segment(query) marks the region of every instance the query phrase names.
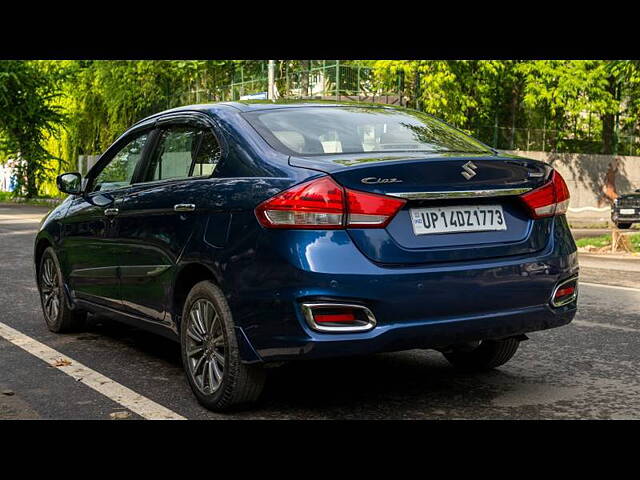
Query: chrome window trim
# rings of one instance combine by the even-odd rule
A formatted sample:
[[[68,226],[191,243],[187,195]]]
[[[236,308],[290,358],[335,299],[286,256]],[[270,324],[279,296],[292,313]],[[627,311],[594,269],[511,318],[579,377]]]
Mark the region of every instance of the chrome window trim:
[[[579,276],[575,275],[557,284],[552,293],[550,302],[553,307],[561,307],[568,304],[572,302],[577,298],[579,286],[578,288],[578,277]],[[570,282],[575,282],[576,286],[573,294],[567,298],[557,303],[554,300],[557,291],[563,286]]]
[[[444,199],[492,197],[520,195],[529,191],[533,188],[514,188],[512,189],[495,189],[475,190],[453,191],[438,191],[416,192],[403,192],[395,193],[391,192],[387,193],[385,195],[399,197],[410,200]]]
[[[305,319],[310,328],[316,331],[328,333],[344,333],[363,332],[371,330],[376,326],[377,322],[373,314],[370,309],[362,305],[343,303],[334,303],[320,302],[318,303],[302,303],[301,308]],[[363,311],[368,321],[367,325],[353,326],[337,327],[318,325],[313,318],[313,308],[320,308],[318,307],[327,308],[343,307],[357,309]]]

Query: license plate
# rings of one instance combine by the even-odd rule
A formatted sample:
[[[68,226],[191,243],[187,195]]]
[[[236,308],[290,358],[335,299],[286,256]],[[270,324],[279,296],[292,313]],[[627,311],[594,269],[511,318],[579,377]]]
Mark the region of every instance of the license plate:
[[[413,230],[416,235],[446,233],[507,230],[502,205],[489,205],[473,206],[467,205],[465,206],[453,206],[410,209]]]
[[[635,213],[635,209],[631,208],[622,208],[624,209],[620,209],[620,213],[628,215],[633,214]]]

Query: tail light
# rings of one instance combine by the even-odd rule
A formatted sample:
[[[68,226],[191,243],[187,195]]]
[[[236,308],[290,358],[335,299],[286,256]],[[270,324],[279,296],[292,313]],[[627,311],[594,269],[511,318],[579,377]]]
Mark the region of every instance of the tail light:
[[[540,218],[557,215],[565,214],[568,208],[570,195],[567,185],[561,175],[554,169],[550,180],[544,185],[521,196],[521,198],[535,219]]]
[[[308,229],[338,229],[350,227],[359,228],[384,228],[407,201],[406,200],[343,188],[330,177],[326,176],[293,187],[278,194],[259,205],[256,209],[257,218],[264,227],[271,228]]]
[[[347,207],[347,226],[352,226],[356,227],[361,226],[370,227],[374,226],[381,227],[386,226],[397,212],[407,201],[399,199],[385,196],[346,189]]]

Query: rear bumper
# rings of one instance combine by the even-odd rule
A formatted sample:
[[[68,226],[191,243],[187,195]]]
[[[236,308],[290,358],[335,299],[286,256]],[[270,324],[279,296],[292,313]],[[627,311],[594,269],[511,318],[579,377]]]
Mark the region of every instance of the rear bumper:
[[[473,340],[502,338],[565,325],[574,318],[577,301],[558,308],[552,308],[549,303],[553,291],[558,283],[578,273],[576,248],[564,219],[557,218],[549,244],[535,255],[468,262],[455,262],[412,267],[382,267],[367,260],[343,231],[322,232],[312,231],[291,233],[287,231],[267,232],[260,241],[253,261],[242,273],[241,291],[231,296],[230,307],[258,359],[265,361],[277,361],[367,354],[416,348],[435,348]],[[343,302],[365,305],[376,317],[376,327],[367,332],[331,333],[313,331],[305,319],[300,305],[305,302]]]
[[[409,323],[400,322],[378,326],[366,334],[317,334],[309,331],[307,336],[289,337],[278,344],[256,349],[257,354],[265,361],[277,361],[299,359],[308,359],[358,355],[422,348],[436,348],[476,340],[504,338],[526,333],[562,326],[571,322],[576,312],[575,306],[556,311],[547,306],[539,306],[509,311],[494,312],[473,316],[432,319]]]

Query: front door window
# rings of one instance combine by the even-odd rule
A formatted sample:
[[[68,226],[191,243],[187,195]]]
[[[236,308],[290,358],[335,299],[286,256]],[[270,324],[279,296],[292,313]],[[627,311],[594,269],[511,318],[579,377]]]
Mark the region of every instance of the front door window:
[[[102,170],[95,179],[93,191],[105,192],[130,185],[137,165],[141,159],[144,146],[146,142],[148,135],[145,133],[130,142],[122,148]]]

